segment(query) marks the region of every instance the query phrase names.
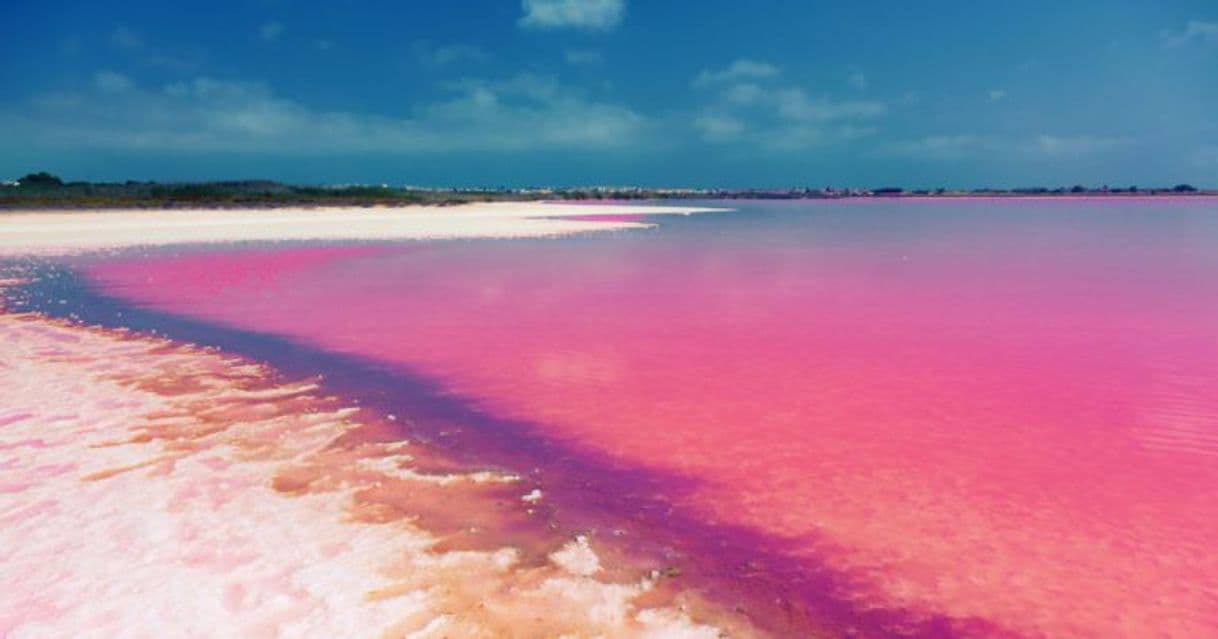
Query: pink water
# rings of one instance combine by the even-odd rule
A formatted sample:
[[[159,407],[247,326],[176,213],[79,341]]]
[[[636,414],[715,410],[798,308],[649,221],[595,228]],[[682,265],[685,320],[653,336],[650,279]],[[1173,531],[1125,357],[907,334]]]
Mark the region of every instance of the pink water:
[[[701,536],[685,561],[718,565],[720,597],[780,594],[793,620],[822,614],[830,628],[857,627],[873,635],[1115,637],[1204,637],[1218,634],[1218,285],[1218,201],[1109,201],[961,201],[745,204],[739,212],[661,221],[661,229],[591,238],[324,247],[234,248],[104,260],[82,267],[97,290],[138,306],[292,340],[309,348],[356,357],[427,379],[486,414],[521,424],[568,455],[654,477],[646,486],[669,508],[665,534]],[[580,489],[542,486],[557,499],[581,500]],[[625,483],[613,506],[628,514],[632,497]],[[724,577],[725,562],[740,571]]]

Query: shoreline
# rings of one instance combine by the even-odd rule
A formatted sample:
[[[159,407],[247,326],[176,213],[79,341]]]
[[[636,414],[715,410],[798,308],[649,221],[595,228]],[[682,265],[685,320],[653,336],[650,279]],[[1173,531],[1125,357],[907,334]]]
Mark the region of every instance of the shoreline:
[[[0,537],[6,570],[0,581],[9,596],[0,607],[0,634],[15,637],[160,627],[188,633],[246,636],[316,635],[371,636],[657,636],[711,639],[733,625],[733,636],[756,636],[725,611],[722,619],[694,618],[661,573],[602,563],[619,555],[606,541],[547,529],[528,479],[492,468],[468,468],[399,430],[396,418],[325,392],[313,379],[283,379],[281,372],[237,355],[162,338],[5,309],[0,300],[0,380],[9,392],[0,416],[0,459],[8,470],[0,486]],[[21,286],[17,276],[3,286]]]
[[[919,201],[986,200],[1085,200],[1114,201],[1137,200],[1218,200],[1218,190],[1207,189],[1181,193],[1168,191],[1055,193],[965,192],[930,193],[875,193],[852,195],[797,195],[714,192],[681,194],[677,196],[577,198],[554,198],[415,202],[411,201],[321,202],[308,200],[275,202],[180,201],[130,202],[96,204],[59,201],[42,205],[27,203],[12,204],[0,203],[0,218],[11,215],[48,214],[73,214],[144,212],[239,212],[266,213],[284,210],[313,211],[337,210],[366,212],[391,210],[426,211],[436,210],[453,211],[483,207],[563,207],[567,206],[653,208],[686,208],[681,203],[692,202],[804,202],[890,201],[895,200]]]
[[[657,636],[699,639],[766,636],[738,613],[710,603],[616,541],[553,527],[548,501],[533,479],[459,458],[409,434],[409,415],[388,414],[300,375],[229,350],[203,346],[119,323],[80,320],[75,314],[25,310],[29,285],[56,275],[53,263],[24,265],[18,260],[0,273],[0,380],[8,399],[0,411],[0,464],[9,469],[0,485],[0,537],[6,574],[0,584],[11,596],[0,608],[0,634],[13,637],[125,631],[154,625],[188,633],[258,636],[333,634],[348,636]],[[0,227],[0,258],[48,258],[132,247],[244,241],[283,241],[285,228],[320,221],[286,239],[368,240],[536,237],[651,227],[635,221],[563,219],[603,215],[688,214],[708,209],[580,205],[474,207],[455,220],[426,211],[390,212],[353,231],[347,211],[327,211],[319,221],[294,212],[264,224],[242,211],[173,225],[163,212],[130,215],[117,227],[111,219],[65,220],[49,215],[22,218],[26,228]],[[161,232],[149,238],[148,220]]]
[[[683,215],[728,210],[708,207],[537,203],[489,203],[452,206],[420,206],[381,208],[343,207],[252,209],[157,210],[121,209],[102,211],[0,211],[0,257],[50,256],[133,247],[238,242],[313,241],[376,241],[546,237],[588,232],[650,228],[651,224],[635,221],[574,219],[600,215]]]
[[[67,200],[0,202],[0,215],[32,213],[99,213],[133,211],[156,211],[193,212],[206,211],[246,211],[269,212],[286,209],[307,210],[345,209],[366,211],[392,209],[457,209],[488,206],[549,206],[553,205],[663,207],[690,201],[744,202],[835,202],[881,200],[934,201],[969,200],[1182,200],[1218,200],[1218,190],[1204,189],[1190,192],[1175,192],[1168,190],[1125,191],[1043,192],[962,191],[938,193],[888,192],[826,195],[774,192],[691,192],[672,195],[624,193],[599,197],[546,197],[515,199],[427,200],[318,201],[309,199],[273,201],[180,200],[91,202]]]
[[[445,550],[492,551],[485,543],[493,539],[518,551],[522,563],[533,567],[569,542],[585,537],[599,560],[598,580],[613,583],[650,583],[638,598],[639,606],[653,607],[669,602],[696,623],[714,626],[732,637],[830,636],[896,624],[927,625],[888,609],[862,609],[835,595],[841,577],[823,565],[805,565],[800,558],[763,550],[763,538],[744,528],[718,526],[673,512],[661,488],[685,481],[676,476],[623,466],[592,450],[541,437],[526,422],[485,413],[462,397],[451,395],[425,378],[387,370],[373,362],[339,352],[320,351],[271,334],[250,333],[142,308],[94,291],[73,274],[73,267],[38,262],[17,275],[44,274],[13,297],[20,309],[31,309],[53,321],[195,346],[265,367],[277,379],[316,379],[321,392],[380,419],[390,440],[408,439],[414,447],[412,463],[397,470],[404,478],[426,476],[428,488],[453,483],[441,476],[458,472],[478,479],[496,473],[513,477],[513,482],[481,481],[481,488],[510,491],[506,497],[448,495],[447,500],[411,502],[391,491],[366,492],[375,519],[405,517],[443,540],[437,545]],[[505,507],[525,506],[526,520],[503,518]],[[367,470],[392,471],[392,467],[372,458]],[[471,529],[456,525],[462,520],[479,522]],[[924,630],[910,636],[931,637]]]

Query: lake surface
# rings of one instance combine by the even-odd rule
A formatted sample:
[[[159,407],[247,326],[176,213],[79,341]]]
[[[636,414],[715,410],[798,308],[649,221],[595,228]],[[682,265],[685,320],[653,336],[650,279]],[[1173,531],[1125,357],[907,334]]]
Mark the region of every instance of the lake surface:
[[[104,301],[108,320],[241,350],[298,374],[325,373],[338,388],[395,412],[412,434],[467,453],[469,460],[529,474],[560,527],[585,530],[663,564],[717,601],[759,611],[771,626],[888,636],[1202,637],[1218,628],[1218,235],[1218,200],[957,200],[728,203],[738,211],[655,220],[659,228],[560,239],[309,246],[243,246],[130,254],[74,262],[79,289]]]

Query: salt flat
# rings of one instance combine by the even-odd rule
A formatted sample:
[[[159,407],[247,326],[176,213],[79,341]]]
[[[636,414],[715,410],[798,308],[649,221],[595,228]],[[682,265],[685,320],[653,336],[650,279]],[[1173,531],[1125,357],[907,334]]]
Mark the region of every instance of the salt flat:
[[[603,220],[571,219],[597,215],[637,215],[686,214],[719,210],[706,208],[609,204],[516,203],[498,202],[453,206],[276,208],[272,209],[189,209],[62,211],[16,211],[0,214],[0,256],[25,254],[55,255],[138,246],[161,246],[174,244],[259,241],[418,240],[441,239],[542,237],[594,231],[646,228],[651,225],[633,220]]]

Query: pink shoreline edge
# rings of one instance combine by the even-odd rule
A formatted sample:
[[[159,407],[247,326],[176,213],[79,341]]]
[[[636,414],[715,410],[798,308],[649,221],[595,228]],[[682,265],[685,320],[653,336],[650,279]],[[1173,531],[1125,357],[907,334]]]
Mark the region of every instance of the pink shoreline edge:
[[[378,524],[351,519],[355,494],[372,486],[432,485],[436,480],[411,471],[408,442],[366,443],[345,454],[336,439],[361,426],[362,414],[317,395],[313,385],[268,383],[268,371],[219,352],[26,314],[6,313],[0,300],[0,384],[5,390],[5,409],[0,415],[0,465],[6,469],[0,496],[0,591],[0,635],[13,637],[152,632],[204,636],[276,637],[281,636],[493,636],[506,627],[541,634],[622,634],[711,639],[721,629],[698,623],[677,608],[636,604],[654,582],[602,582],[598,555],[588,539],[576,538],[553,550],[545,566],[524,566],[512,547],[483,551],[438,551],[436,538],[406,521]],[[294,468],[316,468],[340,481],[330,488],[289,497],[273,487],[277,476]],[[514,481],[479,474],[444,476],[457,487],[483,481]],[[481,507],[457,491],[450,500],[462,507]]]

